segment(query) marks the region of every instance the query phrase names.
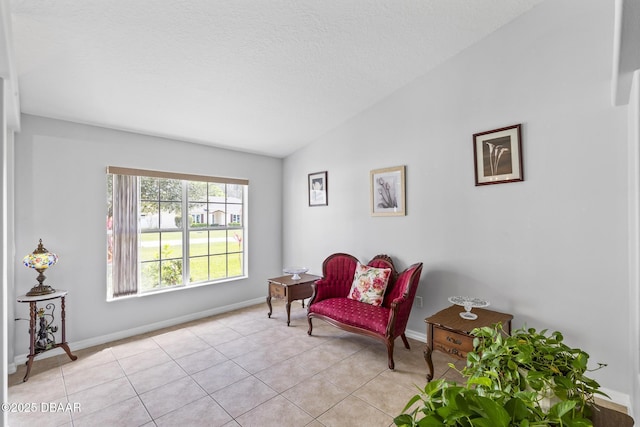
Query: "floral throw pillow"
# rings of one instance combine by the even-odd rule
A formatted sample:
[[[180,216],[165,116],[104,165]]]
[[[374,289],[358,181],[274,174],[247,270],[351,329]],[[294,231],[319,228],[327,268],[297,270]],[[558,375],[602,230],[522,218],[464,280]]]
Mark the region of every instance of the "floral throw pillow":
[[[348,298],[370,304],[374,306],[380,306],[383,301],[385,292],[391,272],[391,268],[376,268],[358,263],[355,272],[354,277]]]

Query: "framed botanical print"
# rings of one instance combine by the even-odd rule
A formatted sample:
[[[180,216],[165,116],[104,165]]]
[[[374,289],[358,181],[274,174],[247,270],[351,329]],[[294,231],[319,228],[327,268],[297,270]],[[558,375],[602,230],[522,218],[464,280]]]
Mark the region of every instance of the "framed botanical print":
[[[475,186],[523,181],[523,164],[522,155],[521,124],[474,134],[473,136],[475,171]]]
[[[372,170],[370,174],[371,208],[371,216],[402,216],[406,214],[405,187],[405,166],[394,167]]]

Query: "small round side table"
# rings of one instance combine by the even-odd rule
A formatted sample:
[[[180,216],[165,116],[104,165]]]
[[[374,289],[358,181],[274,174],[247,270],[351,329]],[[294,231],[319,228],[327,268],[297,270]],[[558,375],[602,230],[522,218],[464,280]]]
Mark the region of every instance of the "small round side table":
[[[27,369],[23,382],[28,380],[33,362],[35,356],[49,350],[60,347],[64,350],[71,360],[76,360],[77,356],[73,355],[66,340],[65,321],[65,298],[68,292],[64,290],[57,290],[53,293],[34,296],[21,295],[16,300],[21,303],[29,303],[30,309],[30,325],[29,329],[30,337],[30,346],[28,358],[26,363]],[[51,323],[54,319],[55,304],[52,302],[47,303],[44,308],[37,309],[37,304],[46,301],[52,300],[60,298],[60,314],[61,342],[55,344],[55,337],[53,333],[57,332],[57,327],[52,326]],[[40,330],[36,333],[37,321],[37,317],[41,317]],[[50,316],[52,320],[48,323],[44,320],[44,316]],[[49,309],[49,313],[45,312]]]

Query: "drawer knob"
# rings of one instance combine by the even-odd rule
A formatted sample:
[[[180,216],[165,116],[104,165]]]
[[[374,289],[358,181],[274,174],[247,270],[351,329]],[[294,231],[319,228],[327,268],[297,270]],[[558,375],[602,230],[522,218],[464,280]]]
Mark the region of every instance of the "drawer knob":
[[[456,345],[461,345],[462,343],[462,341],[456,339],[449,336],[447,336],[446,339],[447,341],[452,343]]]
[[[455,356],[462,359],[466,357],[467,356],[458,350],[459,349],[454,348],[446,347],[442,345],[436,345],[436,347],[440,350],[453,356]]]

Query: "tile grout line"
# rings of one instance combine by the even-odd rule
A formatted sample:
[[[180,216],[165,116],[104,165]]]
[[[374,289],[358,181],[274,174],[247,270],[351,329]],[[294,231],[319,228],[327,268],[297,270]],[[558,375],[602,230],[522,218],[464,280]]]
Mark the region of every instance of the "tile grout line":
[[[241,316],[234,318],[227,322],[226,318],[220,319],[221,331],[228,329],[237,334],[237,338],[217,344],[212,344],[204,338],[202,333],[191,330],[192,327],[206,324],[206,319],[202,319],[198,322],[191,322],[183,327],[175,328],[153,335],[145,335],[134,341],[126,341],[118,345],[121,345],[145,339],[151,339],[168,358],[168,360],[177,365],[184,376],[162,385],[157,386],[148,390],[143,393],[139,393],[130,378],[133,374],[157,368],[158,365],[151,366],[145,369],[129,374],[125,371],[122,361],[128,357],[134,357],[144,353],[149,350],[143,350],[123,358],[118,357],[112,352],[113,357],[127,382],[127,384],[133,389],[136,398],[140,401],[152,423],[156,424],[156,420],[181,409],[190,404],[199,400],[199,398],[184,404],[161,416],[154,420],[147,406],[141,398],[143,394],[172,383],[186,378],[195,383],[200,391],[208,398],[217,404],[231,420],[238,423],[237,419],[249,412],[267,403],[280,396],[288,402],[309,416],[311,419],[310,423],[316,422],[321,424],[318,418],[331,411],[342,402],[350,397],[354,397],[363,403],[376,409],[387,416],[394,417],[381,409],[371,404],[364,399],[354,394],[377,379],[385,380],[383,374],[388,370],[381,370],[376,373],[374,377],[367,379],[364,383],[359,385],[356,389],[346,393],[346,395],[336,402],[332,403],[316,416],[314,416],[298,404],[286,397],[285,393],[289,390],[298,386],[311,378],[325,374],[338,364],[347,359],[371,347],[371,344],[361,346],[362,342],[358,340],[354,341],[358,346],[354,352],[349,346],[346,353],[340,355],[340,359],[324,367],[320,370],[301,380],[290,384],[285,383],[287,387],[283,390],[277,389],[270,385],[269,381],[261,379],[258,375],[262,372],[273,369],[274,365],[291,360],[308,352],[311,353],[324,346],[333,344],[338,345],[351,341],[341,341],[345,336],[336,328],[337,335],[330,337],[328,340],[324,339],[318,340],[315,345],[307,347],[305,342],[304,349],[297,352],[293,352],[284,359],[274,362],[270,361],[268,365],[261,368],[255,371],[249,370],[242,365],[238,363],[237,359],[248,353],[239,354],[231,357],[219,350],[218,347],[223,344],[232,342],[238,339],[250,338],[253,334],[257,338],[259,333],[275,331],[276,324],[272,325],[260,330],[251,333],[247,333],[247,329],[239,325],[255,322],[261,320],[257,314],[247,312],[247,318],[243,320]],[[227,362],[233,362],[234,365],[247,372],[248,376],[242,379],[251,378],[258,381],[276,394],[274,396],[236,416],[232,416],[227,409],[218,402],[213,396],[214,393],[236,383],[241,380],[236,381],[210,393],[205,389],[203,385],[194,378],[198,373],[211,368],[215,366]],[[175,352],[171,353],[158,341],[154,338],[176,331],[185,331],[199,342],[205,344],[204,349],[195,351],[184,355],[174,356]],[[224,360],[217,362],[213,365],[196,370],[192,372],[187,370],[187,365],[180,364],[179,360],[193,355],[199,352],[213,350],[224,356]],[[58,365],[63,382],[65,397],[68,403],[70,396],[65,374],[62,365]],[[305,333],[303,326],[300,331],[292,330],[291,338],[297,337]],[[278,334],[273,334],[272,341],[279,341]],[[82,390],[85,390],[105,384],[109,382],[108,381]],[[404,388],[409,388],[403,381],[400,385]],[[327,379],[337,387],[340,387],[333,380]],[[76,420],[71,416],[71,426]],[[110,362],[106,362],[95,365],[96,367]],[[209,318],[215,320],[216,315]],[[355,335],[345,335],[352,338]],[[414,352],[418,352],[414,348]],[[259,344],[264,347],[264,344]]]

